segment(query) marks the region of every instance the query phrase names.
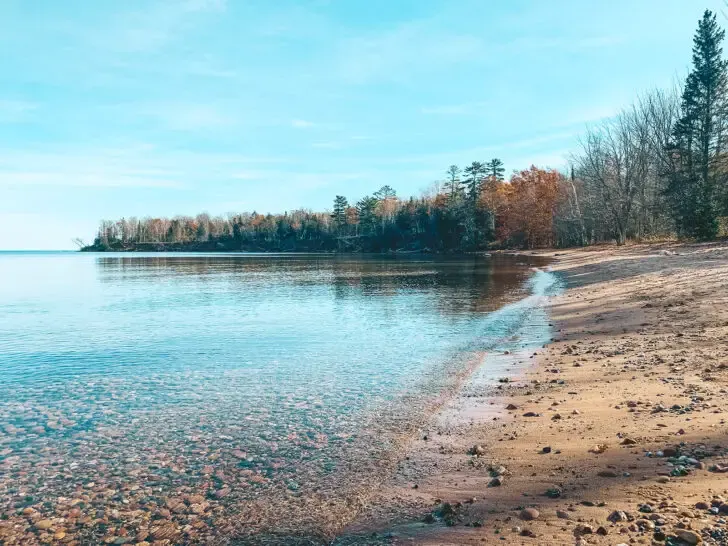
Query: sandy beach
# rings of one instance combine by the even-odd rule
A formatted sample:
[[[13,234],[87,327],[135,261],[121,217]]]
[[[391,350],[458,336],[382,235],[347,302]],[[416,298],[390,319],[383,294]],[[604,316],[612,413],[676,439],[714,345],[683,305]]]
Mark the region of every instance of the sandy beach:
[[[549,302],[554,334],[553,342],[533,354],[491,355],[520,361],[525,373],[512,375],[489,396],[461,395],[445,406],[409,449],[393,477],[349,530],[352,542],[439,545],[486,544],[600,544],[728,544],[728,245],[712,244],[609,247],[539,253],[554,257],[553,269],[564,277],[568,288]]]

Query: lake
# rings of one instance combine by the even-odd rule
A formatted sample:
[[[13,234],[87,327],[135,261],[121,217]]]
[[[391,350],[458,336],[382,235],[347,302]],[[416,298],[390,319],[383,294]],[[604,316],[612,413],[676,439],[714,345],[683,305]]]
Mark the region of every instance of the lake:
[[[253,535],[278,524],[284,533],[320,532],[322,506],[337,521],[353,516],[358,507],[350,500],[383,478],[408,438],[463,380],[486,387],[505,371],[488,367],[487,352],[541,345],[550,335],[542,298],[558,289],[558,279],[544,269],[544,259],[504,256],[487,257],[207,254],[109,254],[2,252],[0,256],[0,514],[23,529],[25,543],[61,534],[92,542],[109,538],[119,544],[162,537],[182,543],[208,542],[218,534]],[[286,506],[285,526],[271,513]]]

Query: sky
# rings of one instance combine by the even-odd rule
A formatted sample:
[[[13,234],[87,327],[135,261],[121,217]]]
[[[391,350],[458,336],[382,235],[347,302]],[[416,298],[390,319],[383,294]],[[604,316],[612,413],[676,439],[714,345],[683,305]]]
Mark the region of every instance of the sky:
[[[428,190],[449,165],[501,157],[508,172],[531,166],[562,168],[587,126],[611,116],[649,89],[672,86],[688,72],[693,34],[704,9],[718,11],[720,23],[727,24],[723,0],[457,0],[33,0],[0,0],[0,239],[0,249],[68,249],[74,236],[91,242],[100,219],[251,211],[276,213],[299,208],[330,209],[335,194],[343,194],[352,202],[388,183],[404,198]]]

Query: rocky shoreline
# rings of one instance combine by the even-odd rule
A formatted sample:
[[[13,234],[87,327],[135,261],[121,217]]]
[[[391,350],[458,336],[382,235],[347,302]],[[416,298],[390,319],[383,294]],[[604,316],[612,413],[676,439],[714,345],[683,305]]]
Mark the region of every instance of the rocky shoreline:
[[[557,258],[553,267],[569,282],[567,291],[550,302],[555,339],[533,354],[519,356],[535,363],[525,375],[506,378],[492,396],[461,395],[446,420],[436,418],[409,450],[392,479],[349,531],[340,544],[373,543],[439,545],[491,544],[616,545],[728,545],[728,247],[717,244],[611,247],[540,254]]]

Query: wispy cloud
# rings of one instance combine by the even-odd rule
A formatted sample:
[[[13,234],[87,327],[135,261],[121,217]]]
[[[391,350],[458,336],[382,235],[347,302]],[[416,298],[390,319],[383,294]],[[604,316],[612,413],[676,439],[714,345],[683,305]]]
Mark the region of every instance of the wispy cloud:
[[[423,107],[420,112],[427,115],[470,115],[486,113],[486,109],[489,103],[483,102],[472,102],[468,103]]]
[[[154,146],[143,144],[131,144],[122,148],[81,148],[40,152],[30,152],[18,150],[0,150],[0,187],[42,186],[98,188],[179,188],[203,185],[212,179],[218,182],[240,178],[239,173],[252,166],[281,164],[285,162],[285,158],[251,157],[234,154],[208,153],[162,150]]]
[[[293,119],[291,122],[291,126],[297,129],[305,129],[314,127],[316,125],[313,122],[301,119]]]
[[[225,11],[227,6],[227,0],[183,0],[182,5],[184,10],[193,12],[208,11],[214,11],[218,12]]]
[[[338,73],[343,80],[353,84],[365,84],[380,80],[391,81],[407,80],[411,74],[425,70],[432,72],[454,64],[466,63],[482,50],[484,42],[479,36],[445,32],[430,20],[423,20],[404,23],[387,31],[367,36],[346,39],[339,45]]]
[[[116,14],[112,23],[93,29],[74,29],[81,32],[95,45],[107,51],[127,53],[146,53],[158,51],[182,39],[186,30],[192,26],[202,23],[201,18],[206,15],[219,15],[224,12],[227,4],[225,0],[156,0],[142,9],[122,11]]]
[[[10,123],[22,121],[28,118],[29,113],[35,110],[40,106],[36,103],[22,100],[0,99],[0,123]]]
[[[333,141],[320,141],[318,142],[313,142],[311,145],[312,148],[323,149],[333,150],[342,148],[341,143]]]
[[[168,129],[183,131],[190,131],[225,128],[237,125],[238,120],[226,110],[224,106],[218,104],[196,103],[183,103],[166,102],[160,103],[133,105],[128,106],[129,110],[134,111],[138,114],[158,121]]]

